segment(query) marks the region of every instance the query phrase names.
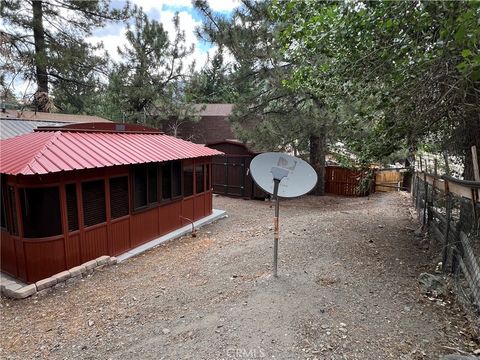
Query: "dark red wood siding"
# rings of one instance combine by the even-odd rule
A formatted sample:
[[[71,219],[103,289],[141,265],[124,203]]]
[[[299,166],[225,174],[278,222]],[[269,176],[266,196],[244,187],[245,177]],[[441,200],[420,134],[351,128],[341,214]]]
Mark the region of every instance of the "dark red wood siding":
[[[115,256],[170,232],[184,225],[190,224],[189,220],[196,220],[212,214],[212,190],[205,187],[205,191],[186,198],[181,197],[173,200],[161,202],[156,205],[140,211],[130,211],[130,214],[116,219],[111,219],[109,178],[121,176],[130,176],[129,166],[96,169],[38,176],[8,176],[6,182],[17,190],[21,188],[49,186],[60,186],[61,211],[63,234],[41,239],[23,239],[20,206],[16,207],[19,226],[19,236],[12,235],[5,228],[1,228],[1,270],[28,283],[34,282],[103,255]],[[84,223],[81,185],[84,181],[103,179],[105,183],[106,222],[87,227]],[[67,198],[64,189],[65,184],[76,184],[79,229],[74,231],[68,230]],[[189,164],[209,164],[211,170],[211,157],[187,160]]]

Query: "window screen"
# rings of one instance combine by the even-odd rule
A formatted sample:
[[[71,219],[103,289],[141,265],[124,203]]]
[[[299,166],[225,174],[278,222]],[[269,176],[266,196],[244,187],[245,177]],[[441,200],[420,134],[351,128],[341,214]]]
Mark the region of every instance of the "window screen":
[[[20,195],[20,199],[23,222],[24,237],[29,238],[38,238],[58,235],[62,233],[59,194],[59,187],[47,187],[43,188],[22,189]]]
[[[84,218],[84,224],[86,227],[95,225],[106,221],[105,196],[105,191],[104,180],[99,180],[95,181],[91,181],[82,183],[83,212]]]
[[[204,165],[202,164],[200,165],[196,165],[195,168],[196,191],[196,193],[200,193],[204,192]]]
[[[8,186],[8,202],[10,206],[10,215],[11,221],[10,225],[8,229],[11,234],[18,235],[18,224],[16,208],[15,191],[14,187],[10,186]]]
[[[148,191],[147,186],[147,165],[141,165],[134,168],[134,208],[137,209],[143,207],[147,205],[147,195]]]
[[[148,202],[150,203],[154,203],[158,201],[158,168],[157,164],[149,164],[148,167]]]
[[[172,165],[169,161],[168,163],[163,163],[161,166],[162,188],[162,199],[166,200],[171,198],[172,197],[172,193],[171,189],[172,183],[171,178],[172,180]]]
[[[7,215],[6,196],[7,190],[4,176],[2,175],[0,178],[0,196],[1,216],[1,220],[0,224],[2,228],[7,228]]]
[[[210,191],[211,190],[210,177],[210,164],[206,164],[206,191]]]
[[[128,215],[129,213],[129,208],[128,185],[128,177],[124,177],[110,178],[110,196],[111,218],[114,219]]]
[[[187,197],[193,195],[193,165],[188,165],[183,167],[183,173],[184,189],[183,193],[185,197]]]
[[[78,230],[79,226],[77,201],[76,186],[75,184],[67,184],[65,187],[66,192],[67,208],[68,227],[69,231],[73,231]]]
[[[173,198],[178,197],[182,195],[182,166],[181,161],[176,161],[172,162],[172,196]]]
[[[1,207],[1,220],[0,225],[2,228],[6,228],[7,227],[6,216],[6,212],[5,199],[3,191],[2,192],[0,195],[1,197],[0,201]]]

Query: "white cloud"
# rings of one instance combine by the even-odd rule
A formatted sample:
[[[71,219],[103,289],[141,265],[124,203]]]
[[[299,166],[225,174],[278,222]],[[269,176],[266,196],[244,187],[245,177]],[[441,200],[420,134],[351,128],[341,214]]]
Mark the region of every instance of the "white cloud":
[[[126,32],[126,27],[117,35],[92,36],[86,39],[92,44],[96,44],[103,41],[104,48],[110,56],[114,61],[119,61],[120,57],[117,51],[117,47],[124,48],[122,47],[128,43],[125,36]]]
[[[151,12],[160,14],[160,21],[168,32],[171,40],[175,38],[175,32],[172,20],[175,13],[175,8],[184,9],[179,12],[181,30],[185,30],[186,45],[196,44],[194,53],[185,60],[185,67],[195,61],[197,71],[204,66],[209,56],[211,59],[216,50],[216,46],[212,46],[207,50],[203,49],[198,46],[198,40],[194,34],[195,27],[202,23],[196,20],[192,15],[194,9],[191,0],[131,0],[134,4],[141,6],[146,13]],[[111,34],[117,31],[113,29],[110,34],[90,36],[86,40],[93,44],[96,44],[102,41],[105,49],[114,61],[119,61],[120,57],[117,52],[117,47],[122,47],[128,43],[125,37],[126,29],[126,25],[118,34]],[[213,11],[220,12],[230,12],[240,5],[240,0],[207,0]],[[16,79],[13,84],[13,91],[17,94],[30,93],[35,88],[35,84],[31,84],[21,79]],[[224,54],[225,64],[234,60],[231,54]],[[165,4],[168,10],[163,10]]]
[[[132,3],[141,7],[142,7],[145,12],[147,12],[153,9],[157,9],[160,13],[161,9],[162,11],[163,5],[177,7],[186,7],[191,8],[193,7],[191,1],[192,0],[157,0],[159,1],[151,0],[133,0]]]
[[[208,52],[199,48],[197,39],[194,32],[196,26],[200,26],[201,22],[194,19],[190,12],[182,11],[178,13],[180,24],[180,29],[185,32],[185,44],[187,48],[194,44],[195,48],[194,53],[184,60],[184,66],[189,66],[195,60],[195,68],[198,69],[202,68],[205,64],[209,53],[212,55],[215,48],[211,47]],[[122,47],[128,44],[125,37],[126,29],[125,27],[119,34],[113,35],[92,36],[87,39],[90,43],[95,44],[101,41],[104,43],[104,47],[114,61],[119,61],[120,57],[117,51],[117,47]],[[160,17],[160,21],[167,32],[171,41],[174,41],[175,35],[175,28],[173,23],[173,19],[175,15],[174,11],[166,10],[168,11],[159,11]]]
[[[152,9],[162,10],[163,5],[175,7],[184,7],[193,8],[191,0],[161,0],[157,1],[153,0],[133,0],[132,3],[142,7],[146,13]],[[218,12],[228,12],[232,10],[240,5],[240,0],[207,0],[212,10]]]
[[[240,1],[238,0],[208,0],[208,2],[212,10],[218,12],[229,12],[240,5]]]

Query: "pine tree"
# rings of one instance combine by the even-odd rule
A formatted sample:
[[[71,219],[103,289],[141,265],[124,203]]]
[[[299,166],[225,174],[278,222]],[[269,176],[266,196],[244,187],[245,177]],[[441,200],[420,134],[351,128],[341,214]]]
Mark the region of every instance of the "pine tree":
[[[173,41],[169,40],[168,34],[164,29],[161,23],[150,19],[140,10],[135,12],[134,25],[128,27],[126,34],[128,45],[118,51],[122,58],[115,67],[114,72],[116,81],[112,81],[109,91],[118,94],[118,101],[127,121],[147,123],[156,127],[162,127],[161,123],[173,119],[179,121],[187,118],[196,119],[193,115],[194,110],[191,105],[186,104],[184,93],[185,74],[193,72],[192,69],[185,69],[184,61],[186,57],[193,53],[194,48],[185,46],[185,34],[180,29],[178,13],[174,18],[175,36]]]
[[[49,96],[51,90],[57,88],[64,93],[89,89],[94,89],[98,81],[98,74],[104,71],[107,60],[107,55],[100,56],[94,54],[102,48],[102,44],[94,46],[86,42],[85,38],[90,35],[95,28],[102,27],[109,21],[118,21],[125,20],[129,15],[130,10],[128,6],[120,10],[116,9],[111,9],[107,0],[76,1],[62,0],[43,1],[39,0],[27,0],[23,1],[9,0],[2,0],[0,11],[4,26],[0,33],[2,40],[2,53],[10,55],[0,65],[2,70],[7,72],[11,80],[19,76],[26,81],[36,82],[35,104],[38,111],[49,111],[52,107],[52,102]]]
[[[195,73],[188,81],[185,89],[187,101],[194,103],[205,104],[212,103],[235,103],[238,99],[239,95],[233,83],[234,80],[231,68],[228,64],[224,64],[224,59],[223,50],[220,46],[210,62],[208,58],[206,65],[200,71]]]
[[[205,0],[197,0],[194,5],[203,17],[203,26],[198,32],[204,39],[230,50],[235,60],[234,84],[239,94],[231,119],[234,124],[237,136],[253,145],[256,149],[269,151],[276,150],[293,151],[296,155],[309,157],[310,162],[317,172],[319,179],[315,192],[319,195],[324,194],[324,173],[327,132],[332,121],[331,117],[321,99],[307,92],[293,91],[282,84],[291,76],[292,65],[283,56],[276,37],[277,25],[269,15],[270,0],[259,1],[243,0],[241,6],[235,10],[232,16],[227,18],[213,13]]]

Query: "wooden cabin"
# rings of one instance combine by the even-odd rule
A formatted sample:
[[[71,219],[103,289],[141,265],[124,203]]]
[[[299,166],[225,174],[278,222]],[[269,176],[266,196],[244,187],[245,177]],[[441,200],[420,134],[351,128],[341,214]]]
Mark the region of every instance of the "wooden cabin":
[[[212,214],[211,167],[212,157],[221,152],[166,135],[159,131],[136,125],[108,123],[92,123],[40,128],[32,133],[1,141],[1,270],[27,283],[34,282],[103,255],[115,256],[206,216]]]

